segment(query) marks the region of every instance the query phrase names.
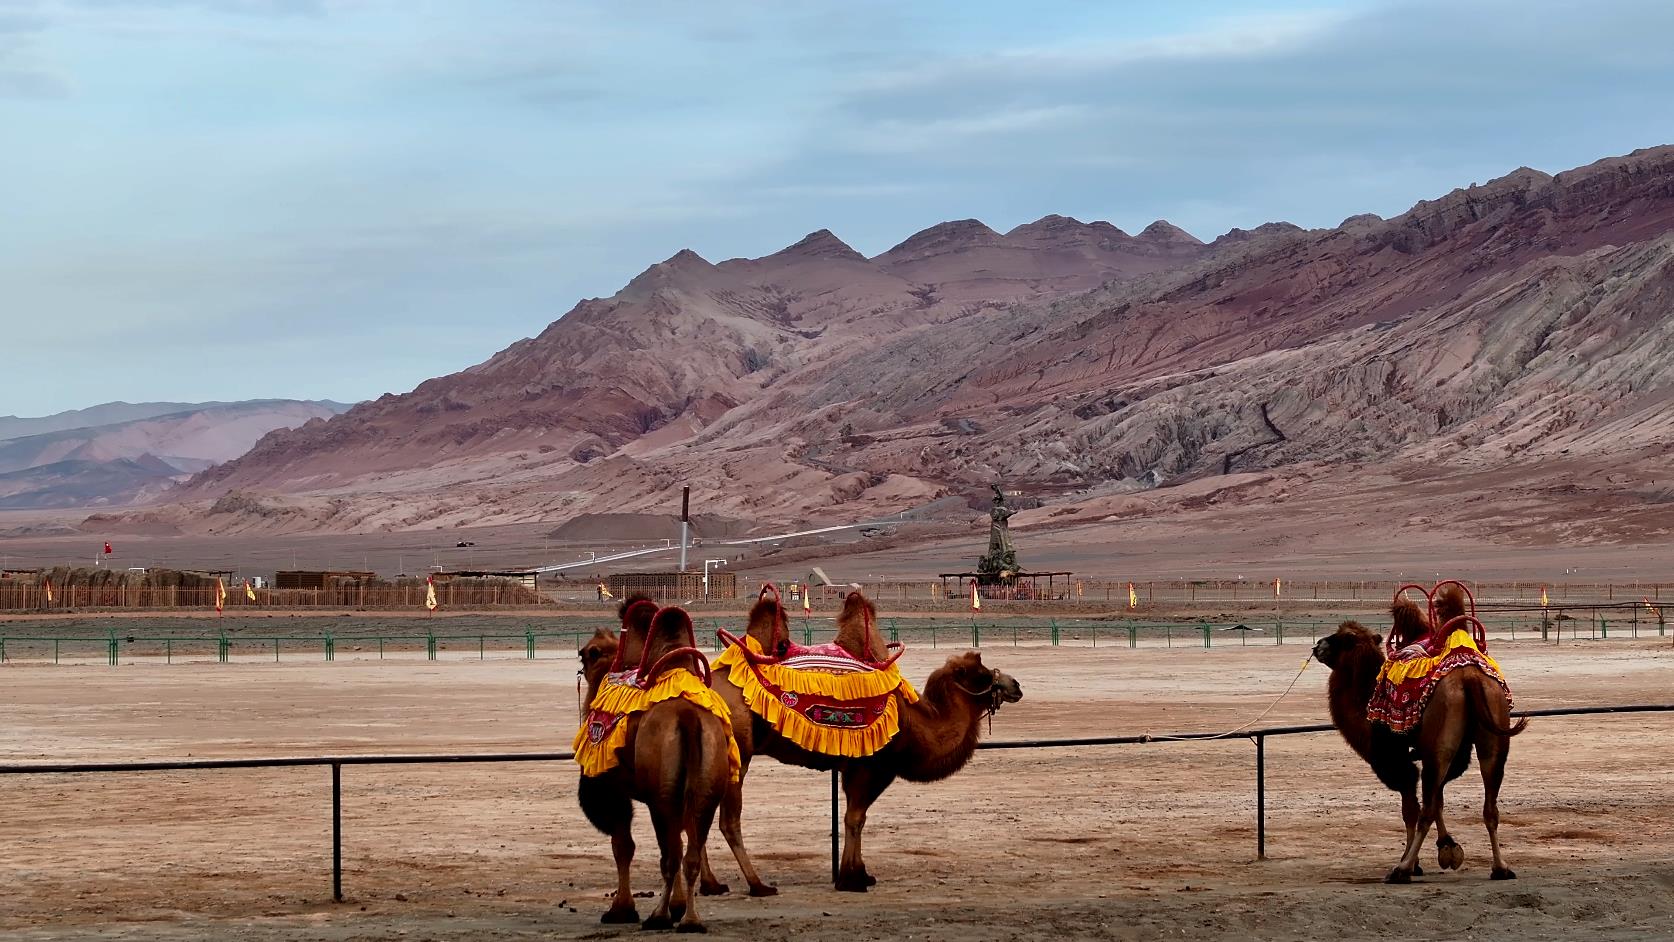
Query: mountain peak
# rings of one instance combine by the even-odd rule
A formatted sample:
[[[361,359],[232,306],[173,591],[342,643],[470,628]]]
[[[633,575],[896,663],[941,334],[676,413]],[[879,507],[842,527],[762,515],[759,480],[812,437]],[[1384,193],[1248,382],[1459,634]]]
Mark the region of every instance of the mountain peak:
[[[940,223],[912,235],[880,256],[888,261],[903,261],[947,253],[977,246],[998,244],[1002,239],[1001,235],[977,219],[964,219]]]
[[[799,257],[864,261],[865,257],[844,242],[828,229],[823,228],[809,234],[797,242],[773,254],[770,258]]]
[[[1188,232],[1165,220],[1158,219],[1146,227],[1137,237],[1141,240],[1164,245],[1199,246],[1205,244]]]
[[[1211,244],[1219,246],[1239,242],[1243,242],[1264,237],[1304,232],[1302,227],[1283,221],[1263,223],[1250,231],[1235,227],[1215,239]]]
[[[1107,241],[1131,238],[1116,226],[1102,220],[1084,223],[1075,218],[1056,214],[1049,214],[1035,221],[1019,225],[1006,233],[1007,240],[1026,239],[1033,241],[1048,242],[1066,239],[1083,239],[1089,237]]]
[[[684,248],[662,262],[652,265],[629,283],[628,288],[662,285],[679,276],[714,271],[714,266],[691,249]]]

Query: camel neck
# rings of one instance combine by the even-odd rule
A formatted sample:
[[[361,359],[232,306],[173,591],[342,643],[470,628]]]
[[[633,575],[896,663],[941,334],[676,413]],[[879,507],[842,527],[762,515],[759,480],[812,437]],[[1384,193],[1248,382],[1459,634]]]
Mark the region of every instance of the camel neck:
[[[1367,707],[1370,702],[1383,661],[1382,653],[1375,649],[1351,652],[1332,672],[1328,685],[1329,706],[1334,724],[1353,748],[1365,755],[1370,746],[1370,721],[1367,717]]]
[[[928,680],[920,703],[902,705],[902,731],[904,764],[899,774],[911,781],[930,782],[948,777],[963,767],[975,751],[985,711],[966,693],[959,689],[951,675],[939,671]]]

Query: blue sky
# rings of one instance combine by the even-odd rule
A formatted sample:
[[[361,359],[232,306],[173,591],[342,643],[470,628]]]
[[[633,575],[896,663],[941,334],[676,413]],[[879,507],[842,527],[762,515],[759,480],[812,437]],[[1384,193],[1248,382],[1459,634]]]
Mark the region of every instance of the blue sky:
[[[1002,230],[1054,211],[1136,230],[1164,217],[1204,237],[1277,219],[1324,227],[1357,212],[1397,213],[1419,200],[1526,165],[1551,172],[1674,139],[1674,5],[1661,0],[1478,2],[925,2],[386,0],[0,0],[0,317],[11,352],[0,371],[0,413],[39,414],[113,399],[368,398],[463,368],[540,329],[584,297],[609,295],[646,266],[688,246],[712,260],[769,253],[823,226],[870,255],[937,221],[975,216]]]

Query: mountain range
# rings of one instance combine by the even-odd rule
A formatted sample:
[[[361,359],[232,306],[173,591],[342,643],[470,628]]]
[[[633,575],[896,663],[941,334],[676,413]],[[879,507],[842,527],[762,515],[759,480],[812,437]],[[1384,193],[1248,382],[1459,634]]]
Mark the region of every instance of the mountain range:
[[[240,402],[181,403],[177,402],[109,403],[39,418],[0,417],[0,508],[117,506],[163,495],[169,485],[245,452],[267,432],[337,415],[350,406],[328,401],[255,400]]]
[[[1001,234],[974,219],[938,224],[869,259],[823,229],[765,258],[709,261],[688,250],[651,266],[611,298],[585,300],[540,332],[465,370],[354,407],[330,419],[270,432],[243,456],[199,473],[172,495],[176,519],[227,529],[367,530],[560,520],[582,513],[667,511],[688,482],[705,511],[764,522],[865,517],[904,510],[1001,481],[1050,498],[1040,515],[1074,521],[1111,512],[1124,496],[1196,482],[1192,495],[1259,479],[1353,486],[1348,474],[1496,473],[1544,490],[1558,462],[1588,491],[1608,474],[1666,462],[1674,428],[1674,147],[1657,147],[1551,176],[1526,168],[1428,200],[1391,219],[1361,214],[1327,230],[1272,223],[1204,242],[1161,220],[1133,236],[1110,224],[1051,215]],[[1631,488],[1605,502],[1607,516],[1664,500]]]

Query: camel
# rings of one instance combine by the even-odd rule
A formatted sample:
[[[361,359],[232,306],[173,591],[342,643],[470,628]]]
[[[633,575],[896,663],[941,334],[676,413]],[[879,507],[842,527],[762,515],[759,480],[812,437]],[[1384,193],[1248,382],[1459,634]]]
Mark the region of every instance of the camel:
[[[1515,879],[1515,873],[1505,863],[1497,835],[1499,819],[1497,801],[1512,737],[1526,729],[1526,718],[1511,726],[1509,707],[1498,683],[1476,666],[1460,666],[1438,680],[1416,729],[1401,735],[1367,718],[1367,708],[1385,658],[1382,637],[1354,621],[1344,621],[1336,632],[1317,641],[1312,655],[1331,669],[1328,691],[1331,718],[1349,746],[1367,762],[1383,785],[1401,794],[1406,840],[1402,857],[1385,878],[1386,883],[1408,883],[1423,872],[1417,860],[1431,825],[1436,826],[1438,864],[1444,869],[1458,869],[1464,861],[1463,850],[1448,833],[1442,819],[1444,785],[1467,770],[1473,747],[1478,755],[1485,791],[1483,817],[1493,856],[1492,880]],[[1399,599],[1392,608],[1396,633],[1410,642],[1429,624],[1413,603]],[[1436,605],[1442,625],[1463,609],[1462,599],[1444,594]],[[1417,788],[1422,780],[1422,803]]]
[[[634,800],[647,804],[659,845],[663,892],[656,908],[643,924],[646,929],[676,928],[681,932],[706,932],[695,908],[693,895],[704,847],[718,806],[729,786],[727,728],[719,717],[679,697],[662,701],[623,720],[629,727],[618,766],[599,776],[581,776],[577,795],[584,813],[597,830],[610,835],[619,884],[603,923],[631,923],[639,920],[628,881],[635,848],[631,830]],[[648,600],[633,600],[622,605],[623,639],[602,628],[578,651],[587,685],[583,723],[606,675],[631,649],[640,648],[640,663],[657,676],[670,669],[690,668],[700,678],[706,673],[690,643],[693,628],[689,616],[677,607],[659,611]]]
[[[997,710],[1002,702],[1017,702],[1023,695],[1016,679],[983,664],[979,652],[954,655],[928,678],[918,704],[900,703],[900,730],[885,748],[865,758],[845,758],[810,752],[795,745],[750,711],[742,691],[720,670],[711,675],[711,685],[728,704],[743,763],[738,784],[729,791],[722,805],[721,826],[755,895],[777,891],[761,883],[743,850],[741,833],[742,783],[751,756],[762,754],[801,768],[840,771],[845,797],[844,836],[836,889],[862,893],[877,882],[868,872],[862,856],[862,834],[868,810],[896,778],[917,782],[937,782],[961,770],[975,751],[982,720]],[[839,617],[838,645],[870,661],[882,655],[885,646],[875,627],[875,608],[860,592],[851,592]],[[764,593],[751,611],[748,632],[769,653],[779,653],[788,635],[786,617],[778,599]],[[726,888],[715,877],[704,859],[703,892],[725,892]]]

